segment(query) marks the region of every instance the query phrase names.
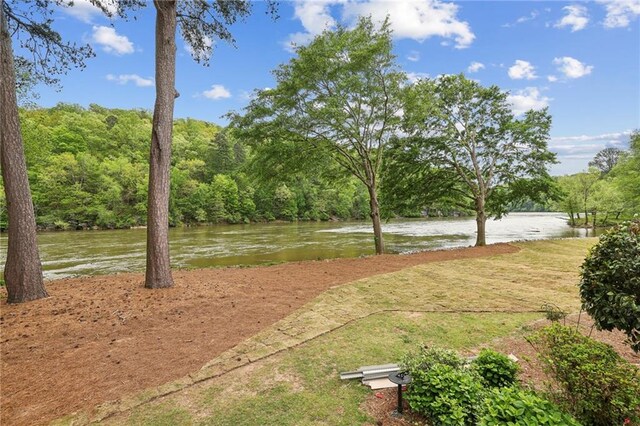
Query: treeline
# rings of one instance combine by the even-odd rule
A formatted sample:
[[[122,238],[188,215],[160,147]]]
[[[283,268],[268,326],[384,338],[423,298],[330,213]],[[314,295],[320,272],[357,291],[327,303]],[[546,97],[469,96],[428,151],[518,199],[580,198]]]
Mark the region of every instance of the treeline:
[[[152,121],[150,111],[109,109],[93,104],[86,109],[77,105],[60,104],[50,109],[25,109],[20,112],[28,170],[38,227],[44,229],[122,228],[145,225],[149,150]],[[171,178],[170,225],[206,223],[237,223],[253,221],[294,220],[362,219],[369,213],[366,194],[357,182],[334,169],[328,161],[316,165],[319,173],[295,173],[276,169],[283,164],[279,160],[272,170],[265,170],[274,162],[260,156],[270,155],[245,145],[218,125],[194,119],[177,119],[174,126]],[[5,198],[0,194],[0,226],[6,227]]]
[[[609,225],[621,219],[629,219],[640,214],[640,131],[636,130],[631,134],[629,150],[622,150],[614,148],[606,148],[599,152],[589,164],[589,170],[584,172],[557,178],[558,185],[562,193],[561,199],[552,207],[568,214],[570,224],[574,226],[588,226],[592,227]]]

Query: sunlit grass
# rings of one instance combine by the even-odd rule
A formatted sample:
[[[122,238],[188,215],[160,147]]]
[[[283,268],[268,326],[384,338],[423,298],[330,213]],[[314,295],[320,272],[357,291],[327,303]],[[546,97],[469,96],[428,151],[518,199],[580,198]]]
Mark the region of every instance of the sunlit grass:
[[[360,407],[369,391],[356,381],[339,381],[339,371],[356,369],[360,366],[398,361],[403,354],[423,344],[439,345],[465,351],[496,338],[520,331],[527,324],[545,315],[539,311],[543,303],[550,302],[570,312],[579,309],[577,286],[579,266],[594,240],[573,240],[543,241],[517,244],[523,249],[516,254],[425,264],[388,274],[375,276],[329,290],[294,314],[241,345],[250,353],[254,348],[277,347],[278,339],[285,339],[291,348],[141,406],[132,411],[110,419],[110,423],[144,425],[175,424],[242,425],[350,425],[365,424],[371,421]],[[473,310],[494,311],[485,313],[459,312]],[[320,336],[301,344],[293,345],[314,336]]]

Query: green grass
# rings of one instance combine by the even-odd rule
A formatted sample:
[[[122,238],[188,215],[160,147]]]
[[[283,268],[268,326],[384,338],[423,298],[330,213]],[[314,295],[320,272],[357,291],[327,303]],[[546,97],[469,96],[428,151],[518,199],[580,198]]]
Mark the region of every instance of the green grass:
[[[251,354],[271,348],[289,346],[285,350],[140,406],[110,419],[108,423],[138,425],[176,424],[219,425],[358,425],[373,421],[360,408],[370,391],[355,381],[340,381],[337,373],[366,365],[399,361],[401,356],[423,344],[438,345],[458,350],[467,351],[493,339],[519,332],[532,321],[544,317],[544,313],[524,312],[541,309],[543,302],[551,302],[569,312],[579,309],[577,289],[578,269],[588,249],[596,241],[583,239],[532,242],[518,244],[523,250],[514,254],[483,258],[424,264],[393,273],[375,276],[329,290],[287,318],[239,346],[235,353],[251,358]],[[453,313],[444,311],[473,309],[495,311],[482,313]],[[402,312],[387,311],[400,308]]]
[[[135,425],[149,425],[166,424],[167,419],[180,415],[180,424],[223,425],[358,425],[372,420],[359,408],[369,391],[357,381],[341,381],[338,376],[340,371],[355,369],[362,365],[396,362],[407,352],[414,350],[421,344],[439,344],[453,349],[468,350],[482,343],[512,332],[542,315],[536,314],[434,314],[410,315],[399,313],[382,313],[351,324],[332,333],[324,335],[300,346],[253,365],[236,370],[213,381],[187,389],[158,403],[148,404],[134,411],[130,418],[115,421]]]

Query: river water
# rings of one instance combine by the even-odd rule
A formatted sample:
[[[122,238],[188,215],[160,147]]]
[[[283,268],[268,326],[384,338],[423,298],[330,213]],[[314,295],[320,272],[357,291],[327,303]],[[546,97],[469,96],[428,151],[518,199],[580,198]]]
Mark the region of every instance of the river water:
[[[374,254],[372,225],[367,222],[299,222],[240,225],[223,225],[175,228],[170,230],[170,245],[172,266],[178,268],[196,268],[262,264],[278,262],[360,256]],[[107,274],[121,272],[144,271],[145,261],[146,229],[141,229],[123,230],[48,232],[39,233],[38,238],[45,279],[55,279],[83,275]],[[382,225],[387,252],[404,253],[415,251],[467,246],[475,244],[475,220],[471,218],[431,218],[412,220],[394,220]],[[587,232],[583,229],[572,229],[566,223],[566,216],[561,213],[513,213],[498,221],[488,220],[487,225],[487,243],[554,238],[583,237]],[[0,266],[4,267],[7,239],[6,233],[0,236]]]

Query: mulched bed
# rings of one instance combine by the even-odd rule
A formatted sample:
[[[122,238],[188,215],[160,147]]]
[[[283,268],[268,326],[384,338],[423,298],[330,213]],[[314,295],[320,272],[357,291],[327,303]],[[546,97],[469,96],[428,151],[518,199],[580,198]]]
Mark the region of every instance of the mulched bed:
[[[177,379],[197,370],[211,359],[288,315],[330,287],[424,263],[487,256],[517,252],[519,248],[506,244],[497,244],[485,247],[427,252],[405,255],[386,255],[363,258],[291,263],[266,267],[211,269],[174,272],[175,288],[159,290],[144,290],[142,274],[124,274],[63,280],[46,283],[50,298],[19,305],[0,304],[1,384],[0,425],[25,425],[44,424],[61,416]],[[6,301],[6,294],[0,295]]]

